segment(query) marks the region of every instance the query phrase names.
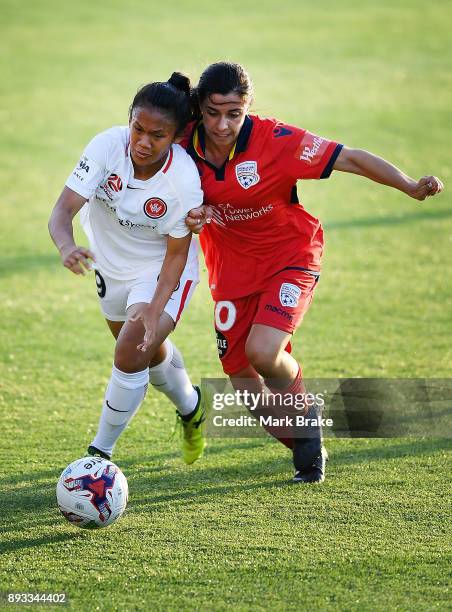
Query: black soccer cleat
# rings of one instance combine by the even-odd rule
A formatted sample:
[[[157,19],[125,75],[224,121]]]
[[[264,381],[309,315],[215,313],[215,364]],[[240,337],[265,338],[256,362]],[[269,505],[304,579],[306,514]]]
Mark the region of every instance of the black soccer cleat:
[[[310,425],[305,425],[303,429],[303,437],[294,437],[293,444],[293,462],[296,471],[304,472],[312,466],[317,457],[321,456],[322,448],[322,433],[321,426],[317,424],[312,424],[313,422],[318,423],[318,418],[320,415],[319,411],[315,406],[310,408],[306,416]]]
[[[322,448],[322,439],[319,431],[319,435],[315,435],[315,437],[309,438],[294,438],[293,443],[293,462],[295,469],[303,472],[310,468],[317,457],[321,456]]]
[[[89,456],[97,456],[107,460],[111,460],[111,456],[104,452],[91,445],[90,445],[87,450]]]
[[[323,482],[325,478],[325,472],[326,462],[328,459],[328,455],[326,450],[323,446],[319,455],[317,456],[309,467],[302,470],[296,470],[292,482],[297,483],[306,483],[319,484]]]

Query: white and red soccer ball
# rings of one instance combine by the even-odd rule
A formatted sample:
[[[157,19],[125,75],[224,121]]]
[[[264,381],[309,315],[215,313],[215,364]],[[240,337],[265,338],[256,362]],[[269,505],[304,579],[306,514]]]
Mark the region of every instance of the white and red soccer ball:
[[[121,516],[126,508],[128,497],[128,486],[126,478],[120,469],[113,462],[101,458],[88,456],[72,462],[62,473],[57,484],[56,490],[58,506],[65,518],[73,524],[83,528],[101,528],[109,526]]]

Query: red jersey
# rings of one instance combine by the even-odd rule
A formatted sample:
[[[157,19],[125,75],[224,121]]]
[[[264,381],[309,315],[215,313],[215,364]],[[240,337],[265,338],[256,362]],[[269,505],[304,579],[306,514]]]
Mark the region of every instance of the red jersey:
[[[308,213],[298,201],[296,188],[297,179],[317,179],[329,177],[342,145],[273,119],[263,119],[257,116],[247,116],[229,158],[220,169],[212,165],[204,157],[204,129],[202,124],[191,125],[187,136],[182,144],[195,161],[200,174],[205,204],[212,206],[214,211],[213,222],[205,226],[200,238],[209,275],[209,283],[214,301],[233,299],[263,291],[270,277],[288,267],[295,266],[319,272],[323,245],[323,231],[319,220]]]

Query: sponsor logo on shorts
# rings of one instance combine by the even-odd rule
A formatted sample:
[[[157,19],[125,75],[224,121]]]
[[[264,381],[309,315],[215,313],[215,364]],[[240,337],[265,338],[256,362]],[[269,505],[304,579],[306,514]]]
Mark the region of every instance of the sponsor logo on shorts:
[[[221,332],[217,330],[216,332],[217,342],[217,346],[219,357],[222,358],[226,355],[228,348],[228,343],[226,338]]]
[[[244,189],[248,189],[255,185],[260,181],[260,177],[257,171],[257,161],[247,161],[239,164],[235,167],[236,175],[237,179],[239,183]]]
[[[294,316],[279,307],[270,304],[266,304],[265,306],[265,310],[273,312],[285,318],[290,322],[292,322]]]
[[[293,284],[289,283],[282,283],[279,294],[279,298],[282,305],[288,307],[297,307],[301,293],[301,289],[297,286]]]
[[[157,219],[162,217],[166,214],[167,210],[167,206],[165,202],[161,199],[157,197],[151,197],[144,203],[143,208],[144,212],[149,218],[153,219]]]

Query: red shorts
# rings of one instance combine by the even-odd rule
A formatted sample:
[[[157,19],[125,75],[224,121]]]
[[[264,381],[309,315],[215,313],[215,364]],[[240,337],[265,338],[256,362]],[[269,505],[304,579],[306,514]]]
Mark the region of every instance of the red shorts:
[[[253,294],[233,300],[223,300],[215,303],[215,326],[219,356],[225,373],[231,375],[245,369],[249,364],[245,351],[246,342],[253,324],[262,324],[292,334],[301,323],[304,315],[312,302],[314,290],[319,278],[319,273],[309,271],[300,267],[291,267],[283,270],[271,278],[266,289],[262,292]],[[290,351],[290,342],[286,350]]]

